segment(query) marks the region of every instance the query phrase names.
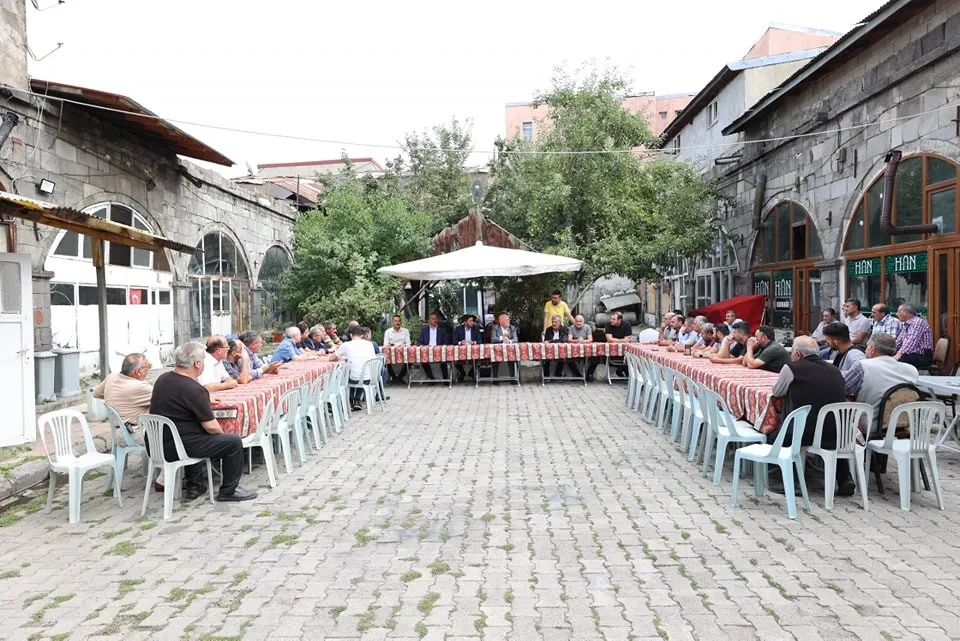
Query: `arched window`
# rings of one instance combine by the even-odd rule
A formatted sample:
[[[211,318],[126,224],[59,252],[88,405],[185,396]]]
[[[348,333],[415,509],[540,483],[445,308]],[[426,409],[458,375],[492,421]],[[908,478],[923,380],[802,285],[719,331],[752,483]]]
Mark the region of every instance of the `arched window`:
[[[263,296],[262,311],[264,328],[271,328],[284,319],[284,308],[280,293],[280,280],[291,264],[287,254],[283,249],[277,246],[272,246],[266,253],[259,271],[258,280],[263,290]]]
[[[191,302],[190,306],[191,336],[201,337],[213,334],[228,334],[249,329],[249,273],[241,250],[231,238],[219,232],[206,234],[197,246],[188,267],[188,276],[191,281]]]
[[[768,296],[767,321],[775,327],[799,332],[809,332],[818,324],[821,311],[820,294],[821,274],[814,264],[823,257],[822,246],[814,222],[801,204],[785,200],[766,212],[756,233],[751,261],[754,293]]]
[[[104,244],[108,265],[144,268],[149,269],[156,268],[162,271],[169,271],[169,267],[163,252],[155,253],[147,250],[120,245],[115,245],[108,242]],[[115,203],[104,203],[87,208],[84,213],[150,233],[154,233],[144,217],[127,206]],[[89,237],[65,230],[60,236],[55,245],[53,255],[60,257],[92,260],[92,245]]]

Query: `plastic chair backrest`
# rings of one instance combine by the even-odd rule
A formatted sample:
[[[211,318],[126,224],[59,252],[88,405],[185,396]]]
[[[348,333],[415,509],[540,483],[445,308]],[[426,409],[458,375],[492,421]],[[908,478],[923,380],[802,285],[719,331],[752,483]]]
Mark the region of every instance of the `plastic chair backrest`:
[[[712,418],[713,424],[718,431],[722,428],[726,429],[730,434],[736,434],[736,422],[725,400],[717,393],[705,387],[702,387],[707,413],[712,414]]]
[[[939,365],[941,369],[947,358],[950,346],[950,339],[948,336],[944,336],[937,340],[933,353],[933,357],[932,359],[934,363]]]
[[[884,443],[884,448],[890,448],[896,439],[895,434],[900,417],[906,415],[910,431],[909,439],[911,452],[917,454],[926,454],[933,440],[931,436],[934,426],[937,425],[937,435],[943,428],[946,411],[946,407],[943,403],[936,401],[920,401],[900,405],[893,410],[891,414]]]
[[[340,386],[341,390],[347,390],[349,383],[349,361],[343,360],[338,364],[341,370],[340,377]]]
[[[299,406],[301,413],[306,411],[310,404],[310,399],[312,398],[310,393],[311,383],[306,383],[299,388],[300,393]]]
[[[338,365],[337,367],[325,374],[324,382],[321,388],[321,398],[323,401],[327,401],[333,396],[339,394],[340,378],[342,370]]]
[[[368,360],[363,364],[362,375],[363,380],[357,382],[360,386],[366,381],[375,382],[380,375],[382,365],[381,361],[377,356]]]
[[[105,408],[107,413],[107,419],[110,425],[110,429],[111,443],[112,447],[137,447],[138,445],[134,440],[126,428],[118,412],[112,406],[105,404]]]
[[[38,424],[42,442],[49,461],[53,463],[75,458],[73,448],[72,426],[75,421],[80,423],[83,434],[87,453],[96,451],[85,417],[78,410],[66,409],[47,413],[38,417]],[[48,425],[52,434],[54,448],[52,456],[46,440],[46,429]]]
[[[703,411],[701,404],[700,387],[692,378],[685,376],[683,377],[687,392],[686,401],[691,410],[695,412],[699,406],[702,415]]]
[[[296,418],[299,407],[301,392],[301,388],[295,388],[283,394],[277,406],[277,410],[279,414],[289,416],[290,427],[293,427],[292,422]]]
[[[170,419],[159,415],[145,414],[138,417],[138,423],[143,429],[148,456],[154,465],[163,465],[166,461],[164,455],[164,430],[170,429],[178,460],[189,458],[185,451],[180,435],[175,425]]]
[[[798,457],[807,420],[809,414],[812,409],[812,405],[806,405],[792,411],[784,420],[778,431],[776,439],[769,454],[769,458],[774,459],[780,455],[788,428],[792,427],[791,435],[792,437],[789,447],[791,455]]]
[[[275,424],[279,419],[279,414],[276,412],[273,400],[271,399],[266,402],[264,406],[264,410],[257,426],[257,433],[261,433],[272,434],[274,431]]]
[[[882,429],[889,424],[890,418],[894,409],[901,405],[906,403],[920,401],[926,399],[926,394],[915,385],[910,383],[901,383],[892,387],[884,394],[879,405],[879,418],[878,429]],[[908,428],[908,417],[901,415],[899,428],[904,429]]]
[[[866,432],[869,436],[872,429],[873,409],[871,405],[865,403],[844,402],[840,403],[833,403],[823,406],[818,413],[816,429],[813,442],[813,447],[821,448],[822,433],[826,418],[832,413],[836,428],[836,451],[840,453],[852,452],[855,448],[861,424],[865,426]]]

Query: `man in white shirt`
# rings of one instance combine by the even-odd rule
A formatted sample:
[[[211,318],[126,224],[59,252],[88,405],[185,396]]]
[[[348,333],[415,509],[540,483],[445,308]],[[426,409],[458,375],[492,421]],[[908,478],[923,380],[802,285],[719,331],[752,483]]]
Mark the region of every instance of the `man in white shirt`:
[[[222,362],[227,356],[229,352],[229,346],[224,336],[214,335],[208,338],[206,345],[206,351],[204,359],[204,368],[197,378],[197,382],[204,386],[210,392],[215,392],[237,388],[238,382],[229,375]]]
[[[402,317],[399,315],[394,315],[392,319],[392,327],[385,330],[383,341],[385,346],[396,346],[407,347],[411,345],[411,338],[409,330],[402,325]],[[404,384],[408,369],[405,364],[400,367],[399,375],[395,372],[394,365],[388,365],[388,370],[390,381],[395,383]]]
[[[349,341],[342,343],[338,351],[339,357],[348,361],[349,368],[348,372],[349,384],[358,384],[362,379],[365,384],[370,383],[369,379],[363,379],[364,364],[376,356],[373,343],[364,339],[364,328],[355,325],[348,330]],[[361,410],[364,397],[363,388],[350,388],[350,395],[351,407],[353,411]]]
[[[851,341],[854,345],[864,345],[872,330],[872,321],[861,313],[861,304],[859,300],[851,298],[846,301],[843,306],[844,316],[843,323],[848,327]]]

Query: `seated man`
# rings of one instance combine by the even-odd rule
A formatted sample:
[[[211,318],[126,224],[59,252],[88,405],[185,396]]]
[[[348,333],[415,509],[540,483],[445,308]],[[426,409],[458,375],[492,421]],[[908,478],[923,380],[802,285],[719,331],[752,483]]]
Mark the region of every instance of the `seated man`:
[[[861,313],[861,304],[859,300],[854,298],[849,298],[843,305],[844,316],[842,321],[848,328],[850,334],[851,340],[854,345],[864,346],[872,330],[872,321]]]
[[[428,316],[428,325],[423,327],[420,332],[418,341],[421,346],[425,345],[434,346],[443,346],[449,344],[449,340],[445,328],[439,326],[439,314],[436,312],[431,312]],[[430,380],[434,380],[434,374],[431,365],[426,363],[420,363],[426,377]],[[440,367],[442,376],[445,381],[448,377],[448,368],[446,363],[441,363]]]
[[[469,314],[463,318],[462,324],[456,327],[454,333],[453,342],[457,345],[468,345],[477,343],[481,343],[481,333],[479,327],[476,326],[476,316]],[[454,365],[458,373],[458,382],[462,382],[467,375],[464,369],[463,364],[458,362]],[[472,365],[469,374],[470,378],[475,378],[475,372]]]
[[[569,333],[567,328],[562,325],[562,317],[558,315],[554,315],[551,320],[551,325],[543,332],[542,339],[544,343],[564,343],[568,342]],[[565,364],[569,364],[572,371],[577,378],[581,378],[582,375],[574,362],[568,359],[557,359],[554,364],[554,377],[562,377]],[[544,373],[549,375],[549,362],[545,358],[541,363]]]
[[[898,307],[897,315],[901,323],[901,328],[896,338],[897,354],[893,357],[902,362],[912,365],[918,369],[928,368],[932,362],[933,351],[933,342],[931,329],[925,320],[917,314],[915,305],[904,303]]]
[[[362,379],[364,384],[368,384],[370,379],[363,379],[363,373],[364,363],[376,357],[373,341],[364,340],[364,329],[358,325],[349,328],[350,340],[342,344],[338,352],[341,359],[347,359],[349,366],[348,376],[350,384],[358,384]],[[350,403],[353,411],[361,411],[364,398],[363,388],[350,388]]]
[[[732,310],[728,310],[725,314],[725,321],[732,335],[733,329],[733,325],[737,323],[745,322],[738,318],[737,317],[736,312]]]
[[[899,384],[906,383],[917,385],[919,373],[914,366],[894,358],[897,353],[896,342],[892,336],[882,333],[874,333],[868,340],[865,358],[857,362],[845,378],[845,395],[856,397],[856,401],[869,404],[874,408],[873,433],[885,434],[886,425],[880,425],[879,407],[883,398],[890,389]]]
[[[661,338],[656,344],[663,346],[670,346],[675,344],[679,333],[683,325],[684,320],[682,316],[671,312],[664,315],[664,324],[661,330]]]
[[[279,369],[281,364],[279,362],[266,364],[259,358],[259,353],[262,348],[263,342],[262,336],[258,332],[252,331],[248,331],[241,334],[240,338],[244,346],[246,355],[249,362],[249,368],[252,379],[258,379],[263,375],[276,373]]]
[[[690,317],[683,319],[683,323],[678,332],[676,340],[672,348],[673,351],[684,352],[688,346],[692,349],[699,339],[699,332],[696,328],[696,320]]]
[[[872,334],[883,333],[891,336],[895,338],[899,335],[901,324],[898,318],[890,314],[887,305],[879,303],[871,307],[872,329]]]
[[[769,326],[760,326],[753,338],[747,339],[747,350],[743,358],[743,366],[753,369],[761,369],[775,373],[779,373],[783,366],[791,361],[791,356],[781,344],[775,340],[775,330]]]
[[[271,363],[286,363],[291,361],[316,360],[319,356],[303,354],[297,346],[301,338],[301,333],[298,327],[292,326],[287,329],[285,333],[285,338],[281,342],[271,357]]]
[[[241,341],[233,339],[228,339],[228,353],[222,364],[228,375],[240,384],[247,384],[252,378],[250,373],[249,362],[247,358]]]
[[[718,364],[728,364],[743,365],[743,358],[746,353],[746,344],[750,336],[750,329],[748,323],[740,321],[734,324],[730,339],[726,343],[721,345],[716,355],[710,357],[711,362]]]
[[[826,358],[831,350],[824,336],[824,331],[825,327],[834,323],[838,322],[835,308],[829,307],[822,310],[822,320],[818,325],[816,329],[812,332],[811,337],[815,339],[820,347],[820,352],[821,358]]]
[[[409,330],[403,326],[403,318],[399,315],[394,315],[392,319],[392,326],[385,331],[384,336],[384,345],[393,347],[398,346],[407,347],[411,345],[411,339]],[[397,374],[396,365],[387,365],[390,381],[397,383],[403,384],[408,371],[408,367],[404,364],[400,366],[399,374]]]
[[[693,348],[692,353],[695,356],[707,358],[719,353],[721,347],[726,345],[730,335],[730,331],[728,327],[725,323],[720,323],[716,325],[708,323],[701,332],[701,339],[702,345],[699,344]]]
[[[359,322],[355,320],[351,320],[348,324],[347,329],[341,339],[342,342],[350,342],[350,329],[354,327],[358,327],[360,326]]]
[[[239,488],[244,462],[244,451],[241,438],[235,434],[224,434],[213,414],[209,392],[196,379],[204,369],[207,354],[200,342],[192,341],[178,347],[174,352],[175,370],[160,375],[155,384],[149,412],[170,419],[176,426],[187,456],[221,461],[222,479],[217,501],[243,501],[256,498],[256,492]],[[184,472],[183,494],[186,499],[194,499],[206,492],[206,464],[200,463],[188,467]],[[166,461],[178,460],[171,433],[164,429],[163,448]]]
[[[846,379],[856,363],[865,358],[864,350],[852,343],[849,331],[845,324],[837,322],[824,327],[824,336],[831,351],[835,351],[836,355],[833,361],[833,365],[838,368]]]
[[[491,334],[491,344],[507,344],[519,342],[516,328],[512,326],[510,316],[505,312],[501,312],[497,318],[497,323],[493,328]],[[511,377],[516,377],[516,371],[517,363],[513,362],[508,362],[508,368]],[[499,364],[495,359],[492,365],[492,374],[495,379],[499,374]]]
[[[618,311],[614,311],[611,315],[610,323],[606,329],[606,342],[611,343],[629,343],[633,341],[632,328],[629,322],[624,321],[622,312]],[[625,360],[621,359],[608,359],[609,364],[616,366],[616,375],[622,377],[627,376],[627,371]],[[674,318],[674,323],[676,326],[676,318]]]
[[[575,343],[594,343],[592,328],[585,323],[585,318],[578,314],[574,319],[573,325],[568,328],[568,342]],[[590,381],[594,380],[594,373],[596,368],[602,360],[601,358],[588,358],[588,363],[586,379]],[[580,377],[575,362],[571,364],[574,371]]]
[[[337,333],[337,327],[335,323],[329,320],[324,326],[326,336],[329,341],[328,348],[331,351],[337,348],[342,342]]]
[[[819,347],[813,337],[801,336],[794,340],[791,360],[783,366],[771,392],[772,397],[786,397],[782,419],[795,409],[808,405],[812,406],[803,430],[802,445],[809,445],[813,443],[819,412],[827,404],[845,402],[843,378],[838,369],[828,364],[819,357]],[[855,488],[848,465],[841,461],[836,470],[837,492],[838,496],[852,496]],[[836,449],[836,427],[832,414],[824,422],[820,444],[826,449]],[[772,444],[780,433],[778,429],[766,433],[767,442]],[[789,429],[783,440],[784,446],[790,446],[792,434]],[[770,487],[771,491],[783,493],[783,486],[773,483]],[[800,494],[798,483],[795,478],[794,486],[796,493]]]
[[[214,392],[232,389],[238,385],[238,381],[233,379],[227,372],[222,362],[227,357],[229,346],[224,336],[214,335],[208,338],[206,346],[206,353],[204,359],[204,366],[197,376],[197,382],[202,385],[210,392]]]
[[[151,365],[145,355],[138,353],[130,353],[123,359],[120,372],[112,373],[94,389],[93,396],[102,400],[116,411],[127,430],[132,433],[140,415],[148,411],[154,387],[145,380],[151,369]]]
[[[302,335],[302,340],[297,346],[300,350],[308,353],[327,354],[328,351],[322,339],[323,328],[319,324],[310,328],[305,336]]]
[[[715,327],[712,323],[706,322],[701,325],[698,338],[692,347],[692,354],[697,355],[702,352],[711,350],[716,340],[715,335]]]

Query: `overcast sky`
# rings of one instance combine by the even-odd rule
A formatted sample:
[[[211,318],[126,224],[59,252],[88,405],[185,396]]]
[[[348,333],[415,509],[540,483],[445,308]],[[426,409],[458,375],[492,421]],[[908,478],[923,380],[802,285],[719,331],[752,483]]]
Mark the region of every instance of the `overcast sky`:
[[[528,100],[536,91],[549,88],[554,68],[565,63],[574,68],[589,60],[614,64],[629,74],[635,92],[697,92],[724,63],[741,58],[771,22],[784,23],[844,32],[883,3],[879,0],[638,0],[553,3],[491,0],[480,3],[428,0],[351,2],[326,0],[68,0],[58,7],[55,0],[37,0],[43,12],[28,5],[29,44],[38,58],[63,41],[63,48],[29,67],[33,77],[126,94],[163,117],[249,130],[353,143],[348,145],[296,141],[234,133],[183,124],[183,128],[239,163],[228,175],[243,173],[244,164],[335,158],[344,150],[352,156],[394,157],[397,152],[363,145],[396,145],[407,132],[418,131],[454,117],[472,120],[476,150],[489,150],[495,137],[503,134],[505,103]]]

